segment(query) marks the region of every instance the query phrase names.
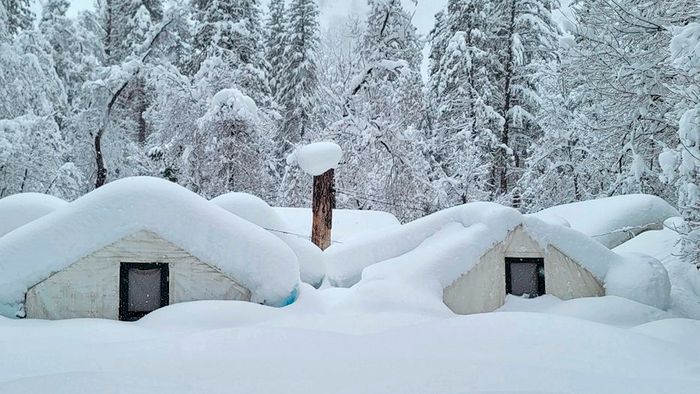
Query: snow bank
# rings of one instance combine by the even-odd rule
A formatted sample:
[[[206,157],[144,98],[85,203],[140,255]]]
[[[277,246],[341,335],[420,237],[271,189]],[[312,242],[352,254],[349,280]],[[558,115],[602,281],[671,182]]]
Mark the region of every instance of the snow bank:
[[[299,282],[299,269],[296,257],[286,244],[268,232],[232,214],[201,197],[169,181],[146,177],[136,177],[119,180],[104,186],[80,198],[64,208],[28,224],[0,238],[0,314],[14,316],[23,301],[27,288],[41,281],[53,273],[64,269],[79,259],[89,254],[138,231],[148,230],[235,278],[252,292],[252,302],[276,306],[286,305],[294,300]]]
[[[670,304],[671,283],[667,272],[663,265],[656,259],[647,255],[637,254],[625,254],[622,263],[611,266],[606,278],[605,286],[607,295],[615,295],[629,299],[661,309],[667,309]]]
[[[0,199],[0,237],[8,233],[13,230],[67,205],[66,201],[49,195],[37,193],[22,193],[13,195]]]
[[[400,222],[395,216],[387,212],[366,210],[333,209],[332,240],[340,243],[349,238],[362,234],[375,231],[399,226]],[[300,208],[274,207],[274,209],[290,227],[292,233],[310,238],[312,223],[312,211],[308,208]]]
[[[332,142],[319,142],[297,148],[288,158],[288,164],[297,164],[301,167],[303,171],[310,175],[317,176],[322,174],[331,169],[336,169],[342,157],[342,150],[339,145]]]
[[[700,272],[696,269],[695,265],[683,260],[680,248],[680,234],[673,229],[684,227],[684,222],[682,218],[676,217],[667,220],[664,224],[665,229],[656,231],[648,231],[617,247],[613,250],[618,253],[643,253],[655,257],[666,267],[671,283],[671,310],[683,316],[700,319]]]
[[[445,318],[416,324],[410,321],[397,327],[391,314],[366,312],[353,316],[358,325],[376,320],[386,320],[388,328],[379,332],[351,335],[326,329],[337,319],[333,314],[287,314],[288,308],[271,310],[277,321],[266,320],[266,314],[239,303],[229,302],[226,308],[199,306],[195,319],[187,319],[190,308],[174,305],[153,313],[164,324],[149,324],[147,316],[143,322],[130,323],[84,319],[58,322],[0,320],[0,385],[3,393],[88,392],[168,393],[272,393],[305,394],[319,392],[324,387],[335,393],[518,393],[695,393],[700,383],[696,342],[697,324],[661,321],[638,330],[621,328],[575,318],[543,313],[493,313]],[[242,325],[234,316],[240,315],[251,323]],[[186,322],[188,330],[178,330],[178,322]]]
[[[318,288],[325,277],[325,268],[322,251],[305,236],[295,233],[276,211],[263,200],[253,195],[245,193],[229,193],[210,200],[215,204],[240,217],[269,231],[287,244],[295,253],[300,264],[301,280]]]
[[[562,218],[568,222],[572,228],[592,237],[607,247],[612,249],[646,230],[661,229],[664,220],[679,215],[676,209],[660,198],[655,196],[639,194],[618,196],[574,203],[557,206],[543,210],[532,215],[546,221],[552,221],[553,217]]]

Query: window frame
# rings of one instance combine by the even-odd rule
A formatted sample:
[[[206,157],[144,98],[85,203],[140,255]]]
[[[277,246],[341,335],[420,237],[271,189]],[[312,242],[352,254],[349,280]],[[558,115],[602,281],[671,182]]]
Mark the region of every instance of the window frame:
[[[505,257],[505,277],[506,295],[510,294],[512,295],[521,297],[523,295],[518,295],[512,294],[512,281],[511,264],[521,264],[523,263],[536,264],[537,270],[537,290],[538,294],[534,297],[530,296],[529,298],[536,298],[546,294],[546,275],[544,262],[544,258],[536,257]]]
[[[129,276],[128,274],[130,269],[139,269],[143,270],[156,269],[160,269],[160,305],[157,309],[169,305],[169,265],[166,263],[160,263],[156,262],[152,263],[120,262],[119,293],[119,321],[135,321],[151,312],[138,311],[140,312],[129,311]]]

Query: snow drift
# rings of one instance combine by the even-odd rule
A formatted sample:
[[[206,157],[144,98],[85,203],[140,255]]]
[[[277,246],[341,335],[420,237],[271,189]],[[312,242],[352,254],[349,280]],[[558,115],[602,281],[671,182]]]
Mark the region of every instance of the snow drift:
[[[38,193],[22,193],[13,195],[0,199],[0,237],[24,225],[67,205],[67,202],[59,198],[44,194]]]

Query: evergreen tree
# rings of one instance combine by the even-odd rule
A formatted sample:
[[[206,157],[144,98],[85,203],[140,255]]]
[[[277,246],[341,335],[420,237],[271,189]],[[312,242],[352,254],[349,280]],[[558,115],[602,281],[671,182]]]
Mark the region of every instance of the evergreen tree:
[[[269,66],[268,74],[271,93],[276,98],[282,82],[283,69],[286,64],[284,53],[286,42],[285,26],[286,22],[285,15],[285,0],[270,0],[269,7],[269,16],[266,22],[266,51],[265,55]]]
[[[494,164],[497,195],[506,195],[513,189],[522,173],[527,158],[534,143],[541,135],[541,129],[536,121],[541,103],[540,91],[541,77],[539,70],[549,62],[556,59],[557,51],[558,32],[550,11],[558,4],[558,0],[509,0],[497,3],[496,11],[500,17],[497,35],[503,44],[498,50],[500,69],[496,71],[501,88],[498,93],[498,108],[501,115],[505,120],[499,139],[500,146],[496,153]]]
[[[31,5],[30,0],[2,0],[1,3],[4,10],[6,27],[8,34],[13,35],[17,34],[22,30],[31,28],[34,20],[34,15],[31,9]]]
[[[443,48],[433,52],[430,81],[431,85],[429,96],[431,103],[430,143],[427,152],[431,162],[431,179],[438,194],[437,207],[442,208],[474,200],[492,199],[495,191],[492,167],[495,152],[499,146],[499,136],[502,131],[503,119],[495,107],[495,93],[498,89],[495,72],[498,66],[498,59],[494,55],[495,32],[491,29],[496,24],[494,5],[487,1],[451,0],[441,23],[445,25],[441,30],[435,30],[432,37],[435,46]]]
[[[194,41],[195,56],[193,70],[198,71],[205,60],[217,57],[225,68],[220,70],[224,73],[226,68],[230,70],[231,78],[242,91],[254,99],[258,104],[269,104],[270,92],[265,71],[267,67],[264,56],[262,31],[259,4],[258,0],[237,0],[233,1],[213,0],[198,0],[194,2],[196,13],[196,19]],[[230,86],[219,86],[217,90],[224,89]]]
[[[287,12],[289,18],[285,27],[287,38],[284,56],[286,62],[282,75],[278,93],[280,103],[284,110],[282,130],[279,139],[283,152],[289,152],[292,146],[309,137],[308,133],[316,131],[313,122],[313,110],[318,98],[318,81],[316,65],[316,58],[319,45],[319,11],[315,0],[292,0]]]

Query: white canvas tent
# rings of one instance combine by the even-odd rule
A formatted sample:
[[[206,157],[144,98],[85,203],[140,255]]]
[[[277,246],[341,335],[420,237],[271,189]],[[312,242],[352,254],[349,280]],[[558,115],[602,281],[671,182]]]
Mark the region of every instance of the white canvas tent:
[[[354,285],[367,288],[378,283],[387,288],[412,288],[418,292],[420,288],[427,294],[433,294],[455,313],[464,314],[491,311],[501,306],[507,294],[531,296],[551,294],[563,299],[605,295],[609,271],[637,270],[642,265],[653,265],[654,270],[638,270],[651,273],[649,278],[631,274],[635,283],[616,284],[615,288],[620,290],[618,294],[633,299],[653,286],[662,286],[661,298],[667,296],[668,277],[660,263],[651,258],[625,257],[615,253],[581,233],[566,227],[547,223],[533,217],[523,215],[513,209],[490,203],[472,203],[439,212],[391,230],[378,232],[346,241],[343,245],[332,246],[326,253],[331,283],[346,287]],[[625,275],[615,274],[616,280],[625,281]]]
[[[144,310],[176,302],[206,299],[225,299],[244,300],[274,306],[281,306],[294,302],[299,284],[299,269],[296,256],[287,245],[268,232],[234,215],[174,183],[154,178],[139,177],[120,180],[109,184],[44,217],[32,222],[0,239],[0,314],[11,317],[26,312],[26,316],[51,319],[81,317],[123,318],[124,303],[128,305],[141,303]]]

